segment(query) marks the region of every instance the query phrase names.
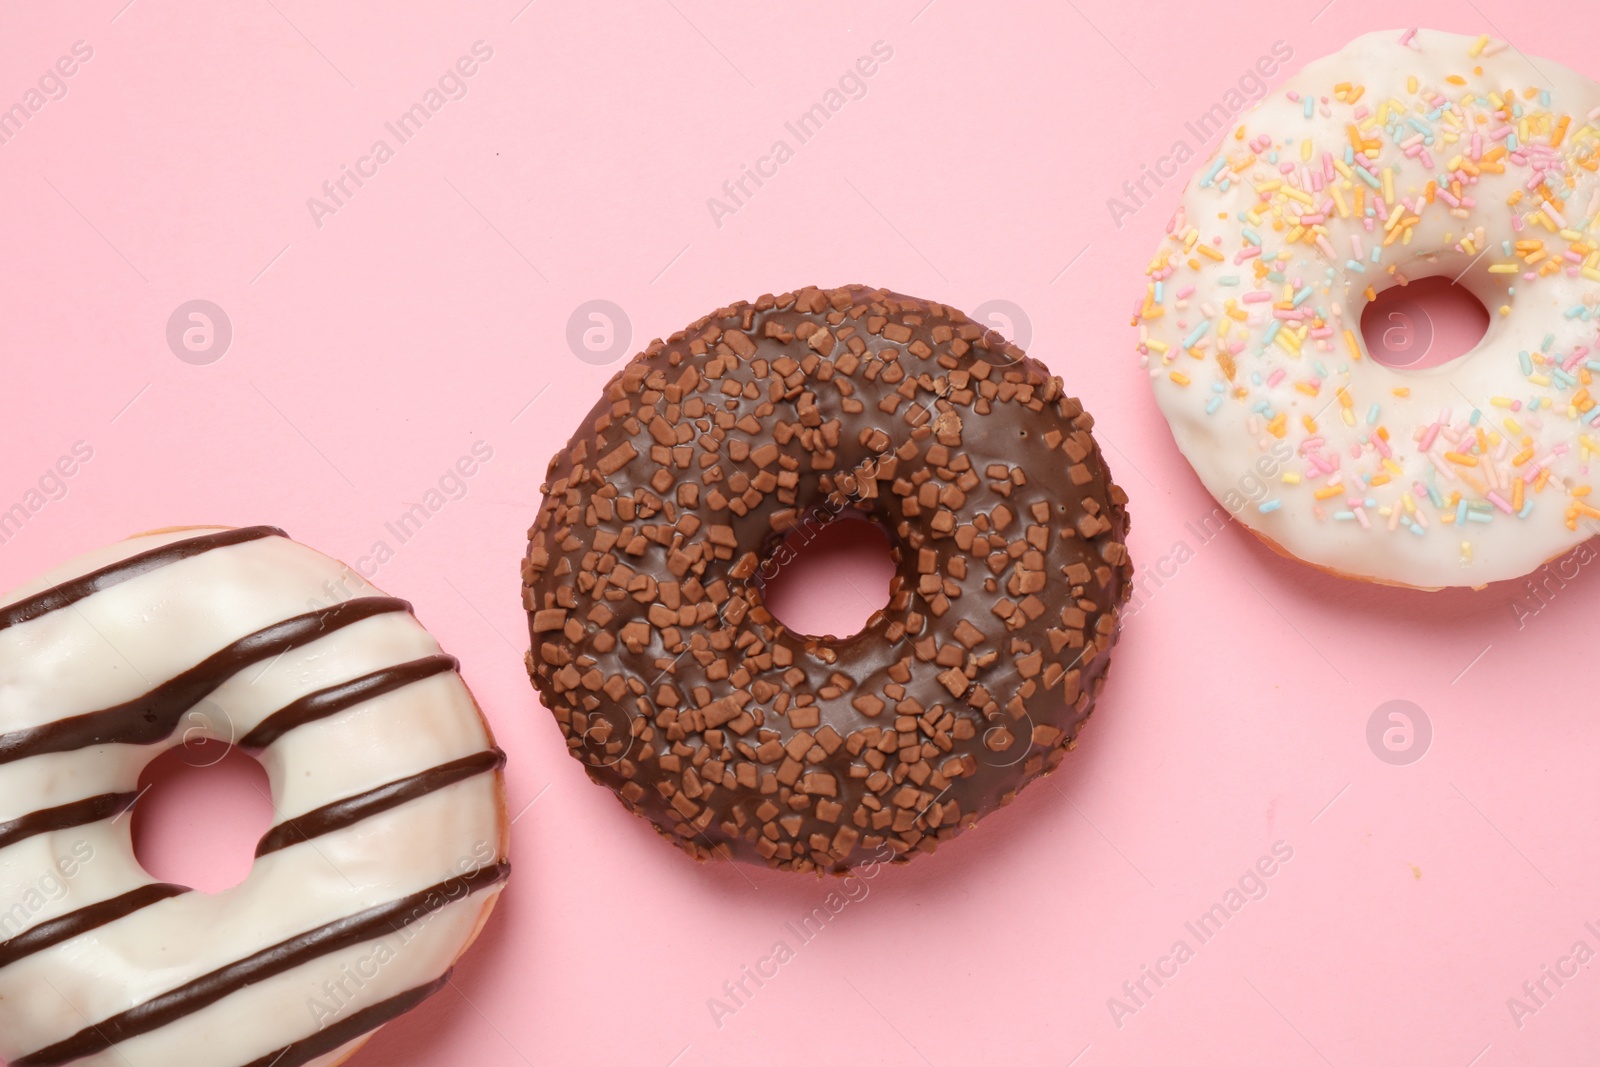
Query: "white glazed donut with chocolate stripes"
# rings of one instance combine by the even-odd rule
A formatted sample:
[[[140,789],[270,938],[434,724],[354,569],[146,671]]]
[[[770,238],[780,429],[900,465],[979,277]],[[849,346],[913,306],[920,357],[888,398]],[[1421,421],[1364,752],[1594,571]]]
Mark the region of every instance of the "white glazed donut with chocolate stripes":
[[[503,756],[455,667],[402,601],[388,597],[338,563],[270,528],[209,528],[157,531],[90,553],[0,599],[0,1054],[14,1067],[328,1067],[348,1057],[374,1030],[443,987],[454,963],[480,931],[508,874]],[[160,753],[202,734],[252,750],[268,770],[275,817],[244,883],[210,895],[155,882],[134,859],[128,817],[141,772]]]

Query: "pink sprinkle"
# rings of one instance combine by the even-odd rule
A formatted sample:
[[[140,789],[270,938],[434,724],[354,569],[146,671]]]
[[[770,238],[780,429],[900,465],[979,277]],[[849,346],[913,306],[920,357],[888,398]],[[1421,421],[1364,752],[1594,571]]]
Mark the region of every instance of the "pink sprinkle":
[[[1180,300],[1185,299],[1194,293],[1195,289],[1193,286],[1189,286],[1182,289],[1176,294],[1176,298]]]
[[[1405,31],[1399,39],[1399,43],[1403,46],[1408,46],[1416,35],[1418,30],[1414,28]]]
[[[1441,430],[1440,423],[1436,422],[1427,428],[1419,442],[1419,448],[1425,452],[1431,448]]]
[[[1375,432],[1369,435],[1369,439],[1377,451],[1385,458],[1392,458],[1392,451],[1380,435]]]
[[[1487,499],[1503,512],[1509,515],[1514,513],[1512,508],[1509,503],[1502,498],[1498,493],[1491,491],[1487,493]]]
[[[1242,263],[1247,260],[1261,255],[1261,248],[1258,246],[1250,246],[1237,253],[1234,259],[1235,264]]]
[[[1286,371],[1282,368],[1277,368],[1267,378],[1266,383],[1268,387],[1274,387],[1279,384],[1286,375]]]

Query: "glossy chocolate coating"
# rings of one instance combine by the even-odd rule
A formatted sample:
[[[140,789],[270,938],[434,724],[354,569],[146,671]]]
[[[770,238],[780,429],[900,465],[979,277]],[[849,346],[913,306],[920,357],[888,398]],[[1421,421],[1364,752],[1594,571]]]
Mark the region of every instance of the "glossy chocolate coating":
[[[1125,496],[1111,481],[1080,404],[1036,361],[954,309],[883,290],[806,290],[724,308],[635,357],[615,378],[550,468],[523,573],[532,642],[528,669],[576,759],[668,838],[700,859],[720,855],[796,870],[834,870],[934,849],[1058,764],[1092,710],[1117,635],[1116,615],[1130,588]],[[849,639],[791,632],[762,606],[761,584],[786,561],[795,531],[812,530],[849,509],[882,524],[895,561],[889,604]]]

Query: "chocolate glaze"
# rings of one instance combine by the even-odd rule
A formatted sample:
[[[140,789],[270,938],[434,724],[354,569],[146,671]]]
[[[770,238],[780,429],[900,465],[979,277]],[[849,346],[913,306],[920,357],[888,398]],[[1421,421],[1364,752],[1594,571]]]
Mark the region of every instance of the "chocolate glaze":
[[[262,838],[255,853],[257,858],[352,825],[372,816],[466,779],[504,768],[506,761],[506,754],[496,747],[443,764],[411,776],[322,807],[277,825]]]
[[[287,537],[282,530],[267,525],[226,530],[182,540],[136,555],[38,593],[0,609],[0,629],[8,628],[71,605],[95,593],[176,562],[219,548],[272,536]]]
[[[453,972],[447,970],[444,975],[431,982],[408,991],[352,1015],[348,1018],[327,1027],[312,1036],[284,1047],[275,1052],[251,1061],[242,1067],[299,1067],[375,1029],[412,1010],[447,985]]]
[[[522,577],[533,645],[527,661],[532,679],[588,774],[695,857],[728,856],[798,870],[830,870],[932,850],[1059,763],[1094,706],[1116,637],[1116,613],[1130,589],[1125,496],[1112,482],[1092,434],[1093,420],[1042,365],[951,307],[856,285],[831,291],[808,290],[726,307],[640,354],[616,376],[549,470]],[[883,524],[896,564],[889,605],[852,638],[792,633],[764,607],[760,584],[785,562],[785,536],[810,533],[849,508]]]
[[[129,892],[79,909],[54,919],[43,922],[0,944],[0,969],[32,954],[116,921],[156,903],[190,891],[187,887],[162,883],[151,883]]]
[[[245,749],[264,749],[295,728],[333,715],[348,708],[432,676],[457,670],[460,664],[455,657],[441,654],[421,658],[367,674],[343,683],[306,695],[269,716],[238,743]]]
[[[53,752],[71,751],[102,744],[153,744],[168,740],[185,713],[239,670],[309,643],[333,631],[379,614],[411,611],[410,603],[391,597],[363,597],[297,616],[245,636],[188,670],[135,699],[114,707],[61,719],[0,735],[0,763]]]
[[[419,892],[315,928],[196,979],[15,1061],[13,1067],[54,1067],[93,1054],[176,1021],[249,986],[327,954],[375,940],[397,932],[453,902],[504,881],[510,874],[510,864],[504,863],[479,868]]]
[[[0,850],[37,835],[89,824],[113,817],[128,809],[138,797],[137,793],[103,794],[55,807],[35,811],[0,824]]]

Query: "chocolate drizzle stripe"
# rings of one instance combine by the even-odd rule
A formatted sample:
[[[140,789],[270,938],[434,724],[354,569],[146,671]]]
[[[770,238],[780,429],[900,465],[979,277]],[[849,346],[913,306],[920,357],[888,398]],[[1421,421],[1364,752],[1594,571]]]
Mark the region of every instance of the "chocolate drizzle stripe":
[[[61,719],[40,726],[0,734],[0,764],[47,753],[73,751],[104,744],[154,744],[169,738],[185,712],[233,675],[248,666],[309,643],[333,631],[379,614],[411,611],[409,602],[389,597],[369,597],[355,599],[279,622],[238,640],[146,694],[115,707]]]
[[[239,742],[240,746],[249,749],[265,748],[295,728],[333,715],[348,708],[438,674],[457,670],[460,664],[454,656],[439,654],[414,660],[368,674],[305,696],[269,716]]]
[[[311,811],[276,826],[262,838],[255,853],[257,858],[311,839],[349,827],[383,812],[461,781],[502,768],[506,761],[506,754],[497,747],[449,762]]]
[[[364,1010],[305,1039],[294,1043],[250,1062],[242,1067],[300,1067],[382,1026],[416,1007],[440,990],[449,982],[452,971],[447,972],[430,983],[412,989]]]
[[[55,586],[0,609],[0,629],[23,623],[78,602],[95,593],[176,562],[206,553],[214,549],[269,537],[288,537],[281,529],[267,525],[221,531],[178,541],[130,557]]]
[[[28,956],[123,918],[151,905],[191,891],[186,887],[162,883],[153,883],[39,924],[16,936],[0,943],[0,969]]]
[[[114,816],[128,809],[138,797],[137,793],[98,795],[60,806],[39,810],[0,824],[0,850],[24,840],[37,835],[89,824]]]
[[[173,1023],[250,986],[321,957],[396,933],[449,904],[504,881],[510,874],[510,864],[503,862],[460,875],[421,891],[310,930],[194,980],[85,1029],[61,1041],[14,1061],[14,1067],[55,1067],[91,1055]]]

